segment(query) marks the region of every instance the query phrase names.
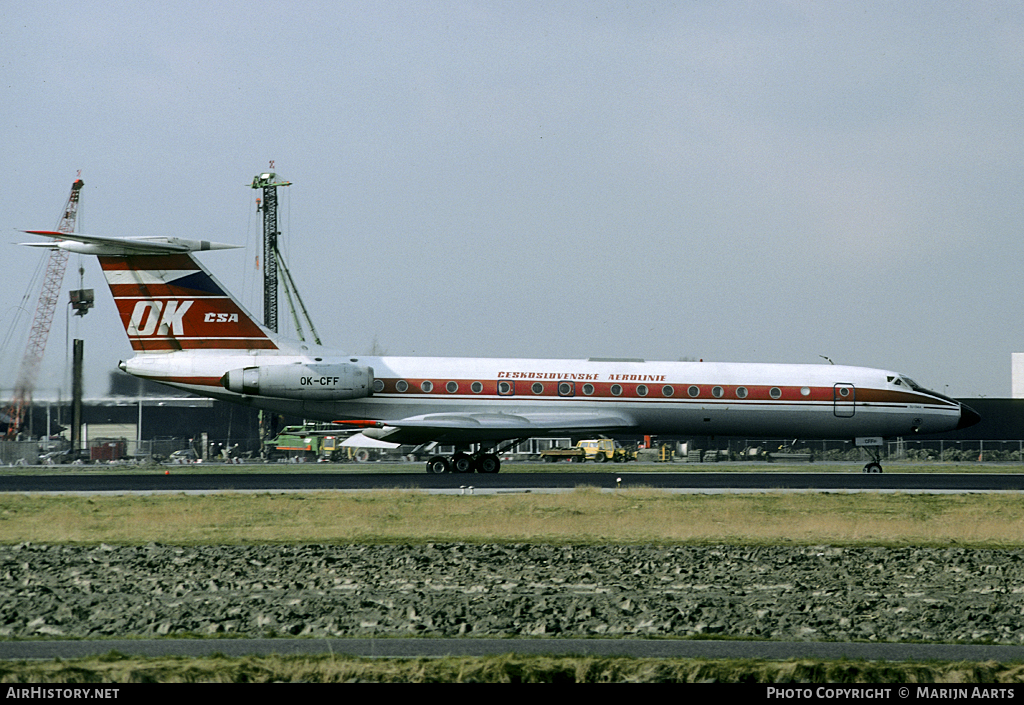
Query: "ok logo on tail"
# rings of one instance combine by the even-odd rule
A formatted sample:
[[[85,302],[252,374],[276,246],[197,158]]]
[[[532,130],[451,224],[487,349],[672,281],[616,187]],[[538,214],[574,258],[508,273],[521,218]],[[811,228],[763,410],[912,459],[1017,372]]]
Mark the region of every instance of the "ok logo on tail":
[[[169,300],[165,302],[152,300],[137,301],[127,328],[127,335],[132,336],[168,335],[179,336],[184,334],[183,316],[195,302],[191,300],[183,301]]]

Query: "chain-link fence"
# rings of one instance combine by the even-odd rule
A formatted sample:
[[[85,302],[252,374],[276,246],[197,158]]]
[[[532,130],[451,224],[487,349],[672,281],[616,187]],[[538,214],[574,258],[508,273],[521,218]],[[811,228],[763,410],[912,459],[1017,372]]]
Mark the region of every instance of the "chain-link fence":
[[[890,462],[1008,462],[1017,463],[1024,462],[1024,440],[975,440],[967,441],[943,439],[914,439],[898,438],[886,442],[878,451],[881,459]],[[824,461],[865,461],[871,458],[867,449],[856,447],[852,441],[838,440],[794,441],[790,439],[744,439],[741,444],[734,442],[724,449],[731,457],[755,459],[761,454],[782,455],[789,453],[811,454],[813,460]]]
[[[673,461],[708,462],[704,457],[718,461],[867,462],[872,459],[868,451],[847,440],[794,441],[790,439],[745,439],[733,438],[704,444],[659,440],[655,447],[671,449]],[[138,442],[133,439],[92,439],[78,456],[83,463],[104,464],[157,462],[263,462],[258,445],[226,439],[178,438],[154,438]],[[1024,440],[981,440],[963,441],[943,439],[926,440],[899,438],[887,442],[876,450],[883,462],[987,462],[1024,463]],[[40,441],[0,441],[0,466],[61,464],[67,461],[67,443],[57,449],[52,441],[45,449]],[[535,438],[517,444],[503,453],[503,459],[525,461],[536,459],[543,449],[572,445],[569,438]],[[354,448],[330,455],[330,460],[360,462],[368,459],[401,461],[410,458],[411,448],[404,447],[393,452],[372,451],[367,455]],[[284,454],[283,460],[313,462],[327,458],[324,453]],[[438,447],[430,452],[454,453],[454,447]]]

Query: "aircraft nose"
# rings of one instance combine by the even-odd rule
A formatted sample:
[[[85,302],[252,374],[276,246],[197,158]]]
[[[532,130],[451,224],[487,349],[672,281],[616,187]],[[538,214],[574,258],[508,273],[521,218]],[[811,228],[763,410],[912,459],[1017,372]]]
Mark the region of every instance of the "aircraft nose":
[[[979,414],[967,405],[961,403],[960,406],[961,411],[960,418],[956,428],[958,430],[973,426],[980,422],[981,418]]]

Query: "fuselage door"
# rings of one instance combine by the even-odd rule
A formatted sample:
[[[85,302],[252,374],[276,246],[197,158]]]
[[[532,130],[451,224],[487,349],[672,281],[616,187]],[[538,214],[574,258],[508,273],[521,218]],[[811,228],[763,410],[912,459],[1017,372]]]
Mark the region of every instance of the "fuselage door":
[[[855,389],[854,385],[845,383],[839,383],[834,385],[834,413],[836,417],[850,417],[854,416],[855,410]]]

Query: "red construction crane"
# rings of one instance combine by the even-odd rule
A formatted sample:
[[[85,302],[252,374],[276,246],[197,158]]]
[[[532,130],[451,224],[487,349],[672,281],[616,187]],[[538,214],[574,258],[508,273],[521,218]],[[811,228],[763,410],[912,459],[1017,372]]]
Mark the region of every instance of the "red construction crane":
[[[13,398],[5,411],[9,420],[6,438],[13,439],[19,433],[27,407],[31,404],[32,394],[45,349],[52,322],[59,297],[69,255],[68,251],[54,248],[50,250],[49,259],[42,287],[39,296],[28,342],[20,367]],[[74,233],[80,193],[84,181],[77,177],[73,184],[56,231],[69,234]]]

